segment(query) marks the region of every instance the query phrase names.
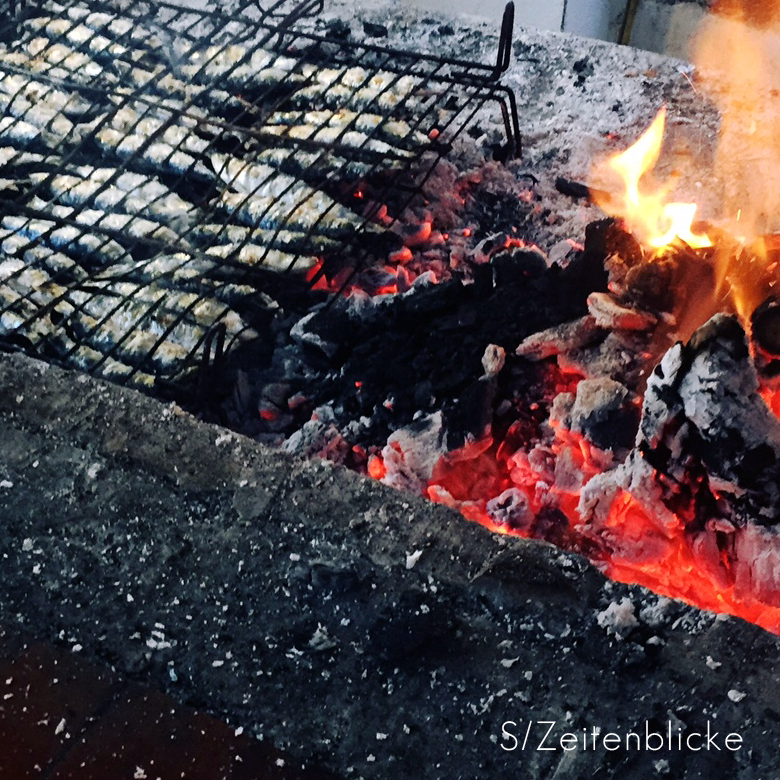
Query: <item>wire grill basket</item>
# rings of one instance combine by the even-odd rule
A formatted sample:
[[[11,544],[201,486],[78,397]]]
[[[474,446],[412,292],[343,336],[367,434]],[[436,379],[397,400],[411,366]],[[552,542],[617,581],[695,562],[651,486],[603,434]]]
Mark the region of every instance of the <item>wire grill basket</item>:
[[[0,339],[5,347],[19,349],[125,383],[153,389],[186,385],[208,365],[259,338],[278,310],[270,278],[280,274],[310,281],[328,257],[347,257],[356,264],[394,249],[396,238],[371,210],[359,209],[358,195],[369,187],[373,203],[411,199],[449,144],[487,100],[501,105],[510,147],[519,146],[514,95],[496,80],[508,64],[512,14],[507,10],[496,64],[485,65],[339,41],[296,31],[296,22],[321,10],[321,0],[242,7],[230,13],[198,10],[167,2],[104,3],[84,0],[21,5],[22,0],[4,0],[0,12],[9,22],[0,52]]]

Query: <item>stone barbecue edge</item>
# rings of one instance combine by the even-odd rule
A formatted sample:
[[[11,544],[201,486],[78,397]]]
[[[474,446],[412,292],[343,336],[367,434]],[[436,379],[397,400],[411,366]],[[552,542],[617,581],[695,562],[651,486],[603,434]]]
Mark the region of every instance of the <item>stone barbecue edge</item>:
[[[631,587],[606,582],[588,563],[541,543],[493,535],[452,512],[321,462],[301,462],[191,417],[176,406],[18,355],[0,357],[0,556],[0,622],[82,655],[269,741],[297,758],[326,766],[344,777],[472,778],[519,770],[526,777],[590,777],[597,768],[620,769],[621,777],[648,777],[667,765],[676,777],[695,777],[711,768],[745,778],[776,771],[780,684],[775,662],[779,639],[739,620],[719,618]],[[720,733],[740,732],[745,748],[738,752],[502,751],[501,724],[509,719],[523,726],[529,719],[558,722],[558,732],[597,728],[625,733],[652,725],[702,731],[709,719]]]

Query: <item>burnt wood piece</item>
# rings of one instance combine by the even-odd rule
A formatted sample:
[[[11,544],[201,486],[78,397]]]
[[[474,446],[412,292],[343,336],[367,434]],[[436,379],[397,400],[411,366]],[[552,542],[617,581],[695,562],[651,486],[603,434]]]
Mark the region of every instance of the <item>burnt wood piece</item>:
[[[780,300],[774,296],[765,301],[756,309],[751,318],[751,334],[753,339],[761,349],[774,356],[780,356]]]
[[[668,532],[673,544],[683,543],[701,571],[716,587],[752,603],[780,606],[780,423],[759,394],[759,383],[743,329],[736,317],[718,314],[696,331],[687,344],[677,343],[666,354],[648,381],[637,443],[627,460],[612,472],[597,476],[583,488],[580,504],[587,534],[609,554],[617,553],[626,560],[641,560],[642,549],[609,532],[609,508],[614,497],[624,490],[633,495],[649,518],[653,518],[665,541]],[[661,556],[667,541],[648,542]]]
[[[756,367],[763,382],[769,386],[776,389],[780,383],[780,300],[775,296],[770,296],[755,310],[751,318],[751,341]]]
[[[649,380],[645,397],[638,449],[656,470],[668,477],[670,509],[694,486],[698,487],[698,521],[702,523],[714,516],[726,515],[732,520],[774,525],[780,521],[780,424],[758,393],[758,380],[751,359],[745,334],[736,317],[718,314],[697,331],[687,345],[678,344],[668,352]],[[701,484],[695,471],[706,474],[708,482],[716,484],[717,495],[703,500],[709,489],[707,482]],[[718,509],[709,518],[705,514],[718,504]]]
[[[564,177],[560,176],[555,179],[555,187],[558,192],[576,199],[586,199],[592,202],[598,201],[602,203],[608,203],[612,198],[610,193]]]

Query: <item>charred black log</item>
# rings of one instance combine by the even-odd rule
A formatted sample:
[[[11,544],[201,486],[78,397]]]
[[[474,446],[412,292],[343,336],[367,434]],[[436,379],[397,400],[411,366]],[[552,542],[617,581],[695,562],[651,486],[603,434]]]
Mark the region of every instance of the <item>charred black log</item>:
[[[754,312],[751,319],[751,339],[757,369],[764,382],[775,387],[780,379],[780,299],[773,296],[764,301]]]
[[[679,343],[669,350],[650,378],[645,395],[642,419],[635,449],[623,465],[611,473],[594,478],[583,490],[580,508],[589,536],[607,544],[609,552],[637,562],[648,553],[644,546],[622,542],[607,529],[612,501],[623,491],[631,495],[654,522],[662,540],[680,534],[700,568],[709,574],[717,588],[734,588],[735,594],[777,606],[780,602],[780,533],[780,423],[759,394],[759,380],[749,352],[747,338],[736,317],[718,314],[697,331],[687,345]],[[661,549],[671,541],[657,542]]]

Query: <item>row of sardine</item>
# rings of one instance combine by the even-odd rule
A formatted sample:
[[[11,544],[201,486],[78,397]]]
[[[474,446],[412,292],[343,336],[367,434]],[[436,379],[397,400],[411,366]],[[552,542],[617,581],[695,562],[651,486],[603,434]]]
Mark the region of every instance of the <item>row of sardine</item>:
[[[271,313],[276,305],[258,289],[257,269],[307,273],[357,231],[382,238],[387,232],[335,197],[327,184],[332,178],[360,180],[377,168],[403,167],[431,143],[414,115],[424,97],[418,78],[353,66],[319,67],[302,57],[254,46],[203,46],[142,24],[129,15],[98,12],[88,6],[48,4],[49,14],[26,19],[19,40],[0,48],[0,198],[6,204],[0,215],[0,335],[29,344],[35,350],[108,377],[148,387],[158,378],[180,379],[192,372],[216,327],[224,331],[228,349],[258,336],[239,312],[249,305]]]

